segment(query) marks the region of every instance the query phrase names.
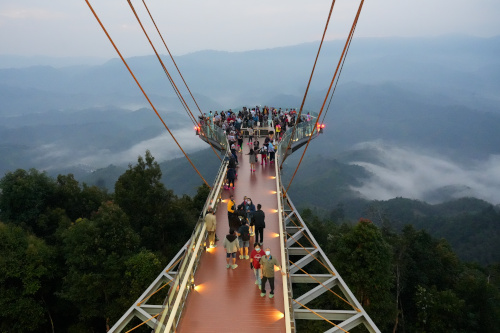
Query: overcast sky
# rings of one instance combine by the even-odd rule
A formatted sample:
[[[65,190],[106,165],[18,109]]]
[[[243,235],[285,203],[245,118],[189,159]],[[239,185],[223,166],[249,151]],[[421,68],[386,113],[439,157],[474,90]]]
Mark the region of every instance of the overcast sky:
[[[146,0],[147,4],[152,12],[172,52],[177,55],[205,49],[236,51],[277,47],[320,40],[330,6],[331,0],[261,0],[253,1],[231,0]],[[1,0],[0,5],[0,54],[63,56],[92,56],[108,58],[116,56],[84,0],[52,0],[48,1],[32,0]],[[500,0],[386,0],[372,1],[368,0],[365,4],[356,33],[356,37],[417,36],[436,36],[446,34],[463,34],[485,37],[500,35]],[[92,5],[126,57],[152,53],[128,5],[126,0],[91,0]],[[342,38],[349,29],[359,1],[349,0],[337,0],[328,39]],[[151,28],[141,0],[132,0],[141,18]]]

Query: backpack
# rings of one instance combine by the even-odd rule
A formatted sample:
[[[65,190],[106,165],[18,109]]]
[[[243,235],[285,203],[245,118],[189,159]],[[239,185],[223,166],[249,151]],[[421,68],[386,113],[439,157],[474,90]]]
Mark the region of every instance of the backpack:
[[[229,168],[236,168],[236,161],[233,155],[231,155],[229,160],[228,167]]]
[[[246,229],[245,227],[245,231],[244,229],[241,235],[242,240],[244,241],[248,241],[250,240],[250,236],[249,229],[248,226]]]

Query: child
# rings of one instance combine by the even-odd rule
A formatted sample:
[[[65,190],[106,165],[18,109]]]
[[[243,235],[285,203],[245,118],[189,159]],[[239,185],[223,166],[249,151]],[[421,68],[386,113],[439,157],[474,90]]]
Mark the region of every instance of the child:
[[[258,161],[257,156],[254,150],[252,149],[250,149],[249,156],[249,161],[251,168],[250,172],[255,172],[255,165]]]
[[[267,148],[264,144],[260,149],[261,159],[261,165],[267,165]]]

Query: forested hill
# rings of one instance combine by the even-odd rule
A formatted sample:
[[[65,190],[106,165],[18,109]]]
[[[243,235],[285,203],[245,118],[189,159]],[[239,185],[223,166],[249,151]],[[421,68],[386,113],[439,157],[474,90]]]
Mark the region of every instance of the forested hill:
[[[161,183],[162,172],[159,165],[147,151],[145,157],[141,157],[119,176],[112,195],[97,187],[79,183],[72,175],[58,175],[56,179],[34,169],[9,172],[0,181],[0,305],[0,332],[65,332],[76,333],[105,332],[141,294],[188,238],[208,193],[208,187],[200,187],[194,197],[179,197]],[[427,232],[408,225],[397,231],[387,226],[389,221],[382,209],[400,208],[393,211],[403,220],[412,218],[405,215],[410,207],[416,207],[417,215],[443,212],[446,217],[464,209],[498,220],[498,213],[477,200],[463,200],[434,207],[402,199],[374,203],[370,213],[382,219],[382,226],[366,221],[354,223],[345,218],[341,204],[336,207],[329,218],[320,218],[306,208],[302,215],[325,252],[378,327],[384,332],[499,332],[500,322],[500,264],[481,266],[460,261],[446,240],[433,237]],[[299,320],[297,326],[300,332],[324,331],[332,327],[328,323],[317,321],[304,328]],[[152,297],[152,302],[161,303],[167,292],[166,288]],[[328,304],[338,302],[337,298],[328,293]],[[148,328],[139,328],[137,332],[149,332]],[[178,173],[178,181],[188,174]],[[130,323],[128,329],[139,323]]]
[[[375,161],[377,156],[368,154],[358,155],[354,152],[346,152],[337,159],[320,156],[312,156],[304,161],[290,190],[290,198],[299,209],[310,209],[316,214],[337,222],[348,221],[355,221],[363,217],[370,219],[380,226],[389,228],[397,232],[401,231],[406,225],[412,225],[417,229],[424,229],[435,237],[446,239],[460,258],[466,261],[473,261],[483,264],[490,264],[500,262],[500,209],[485,201],[471,197],[453,198],[454,191],[450,191],[440,196],[441,202],[432,205],[424,201],[399,197],[387,200],[367,200],[357,188],[373,175],[361,166],[346,162],[346,156],[361,158]],[[161,180],[165,186],[179,195],[187,194],[194,195],[201,181],[184,157],[159,163],[163,174]],[[110,166],[79,178],[90,185],[105,186],[113,192],[114,184],[126,168]],[[220,163],[211,149],[206,149],[190,155],[204,177],[211,183]],[[296,161],[296,155],[285,164],[283,180],[286,185]]]

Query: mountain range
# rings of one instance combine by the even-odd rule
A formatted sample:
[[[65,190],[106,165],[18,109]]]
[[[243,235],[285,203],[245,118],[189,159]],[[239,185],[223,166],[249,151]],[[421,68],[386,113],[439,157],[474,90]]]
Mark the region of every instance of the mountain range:
[[[354,192],[367,199],[385,199],[401,196],[433,202],[464,196],[476,196],[495,204],[500,203],[500,138],[497,134],[500,123],[500,59],[500,37],[480,38],[461,36],[444,36],[433,38],[381,38],[355,39],[352,44],[330,107],[326,110],[325,131],[308,149],[308,159],[299,171],[296,182],[315,183],[308,175],[316,160],[337,161],[343,165],[330,164],[332,170],[348,168],[356,177],[336,178],[340,185],[349,182],[349,191],[342,191],[341,196]],[[17,63],[10,57],[0,56],[0,174],[19,168],[37,168],[55,175],[68,172],[91,178],[94,171],[104,169],[109,165],[121,171],[147,149],[161,162],[182,156],[118,58],[96,64],[97,59],[72,63],[62,59],[20,59]],[[269,105],[299,108],[318,44],[308,43],[302,45],[244,52],[201,51],[175,58],[203,112],[256,105]],[[130,65],[160,113],[190,155],[207,146],[195,138],[192,126],[154,56],[128,58]],[[305,106],[307,110],[318,111],[325,100],[326,91],[343,45],[342,41],[328,41],[324,46]],[[194,171],[182,170],[194,183],[187,187],[175,185],[176,194],[191,193],[198,182]],[[296,152],[287,162],[284,175],[293,169],[298,157]],[[114,183],[105,177],[106,187],[112,188]],[[192,110],[197,111],[195,104],[187,99]],[[33,66],[22,67],[30,61]]]

